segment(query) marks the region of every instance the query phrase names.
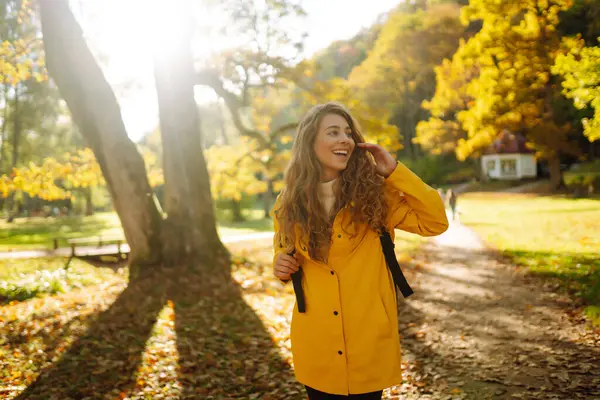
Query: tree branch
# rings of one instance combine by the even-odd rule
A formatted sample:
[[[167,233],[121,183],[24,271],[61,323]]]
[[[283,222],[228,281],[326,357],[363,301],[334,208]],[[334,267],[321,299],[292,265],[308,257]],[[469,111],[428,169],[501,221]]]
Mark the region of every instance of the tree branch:
[[[239,97],[225,89],[224,85],[215,70],[204,70],[196,74],[196,79],[195,84],[210,87],[215,91],[217,95],[223,99],[231,113],[233,119],[233,123],[241,134],[252,138],[258,141],[262,144],[266,144],[266,138],[258,131],[249,128],[244,125],[240,116],[240,110],[243,106],[243,104]]]
[[[296,129],[299,124],[298,122],[291,122],[293,123],[288,123],[281,126],[277,129],[272,131],[269,135],[271,139],[275,139],[276,138],[288,130]]]
[[[241,101],[244,106],[248,106],[248,101],[249,83],[250,77],[249,68],[245,68],[243,65],[242,67],[244,71],[244,79],[242,91],[242,99]]]

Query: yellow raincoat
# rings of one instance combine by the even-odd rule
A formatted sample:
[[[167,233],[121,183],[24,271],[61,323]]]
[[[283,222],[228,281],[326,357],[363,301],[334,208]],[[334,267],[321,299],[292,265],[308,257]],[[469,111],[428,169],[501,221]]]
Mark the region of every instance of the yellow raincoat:
[[[358,234],[353,238],[341,228],[351,213],[344,207],[336,216],[333,223],[333,240],[329,252],[327,264],[311,259],[306,248],[297,240],[296,249],[303,271],[303,285],[306,302],[306,313],[299,313],[296,305],[293,312],[291,327],[292,350],[296,379],[301,383],[327,393],[343,395],[364,393],[380,390],[401,383],[401,363],[396,296],[393,280],[386,263],[378,234],[367,225],[352,224],[347,230]],[[397,163],[396,169],[385,181],[385,195],[389,209],[387,226],[393,240],[395,228],[425,236],[439,235],[447,229],[448,223],[443,203],[437,191],[427,185],[416,175],[401,163]],[[275,233],[279,228],[276,212],[280,205],[279,197],[273,208]],[[283,249],[274,241],[274,260]]]

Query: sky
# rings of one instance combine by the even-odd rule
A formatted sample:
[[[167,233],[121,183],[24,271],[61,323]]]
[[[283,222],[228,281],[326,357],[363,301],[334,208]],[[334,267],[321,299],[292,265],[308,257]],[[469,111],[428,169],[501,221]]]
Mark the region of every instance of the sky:
[[[135,141],[139,140],[143,134],[154,129],[158,123],[158,107],[153,84],[152,53],[156,46],[152,46],[161,40],[161,31],[172,27],[151,25],[152,18],[146,17],[152,7],[147,7],[149,0],[111,0],[93,1],[75,0],[71,3],[74,12],[81,24],[85,35],[100,62],[106,77],[117,94],[123,117],[130,138]],[[363,28],[371,25],[381,13],[385,12],[396,6],[402,0],[377,0],[361,1],[337,0],[304,0],[303,5],[308,15],[304,22],[308,36],[305,43],[305,53],[308,57],[315,52],[326,47],[333,41],[350,38]],[[200,103],[215,96],[210,90],[198,88],[196,98]],[[208,13],[204,15],[206,24],[219,17]],[[163,7],[156,16],[156,20],[165,20]],[[140,10],[144,10],[146,16],[140,19]],[[216,46],[224,43],[217,41]]]

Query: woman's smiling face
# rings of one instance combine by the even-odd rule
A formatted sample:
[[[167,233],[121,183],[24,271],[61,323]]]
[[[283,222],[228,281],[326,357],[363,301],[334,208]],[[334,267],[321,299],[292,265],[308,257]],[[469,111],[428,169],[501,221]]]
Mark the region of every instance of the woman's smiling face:
[[[355,146],[351,128],[346,119],[340,115],[336,114],[326,114],[320,122],[314,145],[315,154],[322,167],[323,174],[320,180],[324,182],[332,180],[338,177],[341,172],[346,168]]]

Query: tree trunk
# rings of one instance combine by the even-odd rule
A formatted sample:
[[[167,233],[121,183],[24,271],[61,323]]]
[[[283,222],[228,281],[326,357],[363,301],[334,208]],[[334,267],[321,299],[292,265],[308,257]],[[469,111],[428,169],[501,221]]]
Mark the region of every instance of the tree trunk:
[[[263,197],[264,213],[264,217],[268,219],[269,217],[270,219],[270,213],[272,202],[274,189],[272,180],[268,178],[267,183],[267,190],[264,194]]]
[[[4,103],[2,123],[1,127],[0,146],[0,175],[6,173],[3,169],[6,162],[7,155],[6,154],[6,144],[8,140],[8,132],[7,128],[8,124],[7,122],[8,114],[8,85],[3,84],[3,99]]]
[[[563,178],[562,172],[560,169],[560,159],[557,155],[549,158],[548,160],[550,179],[552,190],[556,191],[565,188],[565,184]]]
[[[18,161],[21,132],[21,119],[19,107],[19,85],[17,84],[14,88],[14,99],[13,122],[13,141],[11,165],[10,172],[17,166]],[[7,216],[8,214],[7,222],[12,222],[18,213],[14,206],[14,197],[15,193],[11,192],[7,199]],[[8,103],[4,106],[7,107]]]
[[[83,38],[81,29],[69,8],[67,0],[41,0],[40,5],[42,28],[47,67],[50,75],[56,83],[87,143],[92,149],[103,173],[116,210],[120,218],[126,238],[131,248],[131,263],[137,266],[155,264],[161,262],[161,217],[154,203],[143,160],[132,141],[128,137],[121,116],[120,110],[114,94]]]
[[[241,212],[241,206],[240,201],[238,201],[234,199],[231,200],[232,210],[232,220],[235,222],[240,222],[244,221],[244,218]]]
[[[90,216],[94,214],[94,209],[92,199],[92,187],[88,187],[83,189],[83,191],[86,202],[85,210],[85,214],[86,216]]]
[[[163,146],[163,158],[165,185],[164,202],[167,215],[163,254],[167,263],[176,264],[190,260],[201,260],[204,267],[215,266],[224,271],[230,256],[218,237],[208,173],[202,149],[202,141],[198,109],[194,97],[194,86],[195,74],[190,46],[192,30],[191,11],[181,7],[177,7],[177,20],[173,22],[178,24],[179,30],[164,30],[163,45],[159,56],[155,57],[155,79],[158,98],[160,122],[160,130]]]
[[[19,85],[16,85],[15,88],[14,100],[13,121],[13,139],[12,158],[11,163],[12,169],[16,167],[18,162],[19,148],[21,136],[21,119],[19,105]]]
[[[225,126],[225,119],[223,111],[223,108],[220,101],[219,102],[218,100],[217,105],[219,112],[219,116],[218,116],[220,123],[220,131],[222,142],[223,145],[227,146],[229,145],[229,141],[227,137]]]
[[[394,125],[398,127],[402,136],[403,147],[398,153],[402,157],[409,157],[414,163],[416,156],[415,158],[414,149],[411,142],[412,138],[411,129],[412,123],[409,119],[407,113],[403,107],[395,113],[391,120]]]

